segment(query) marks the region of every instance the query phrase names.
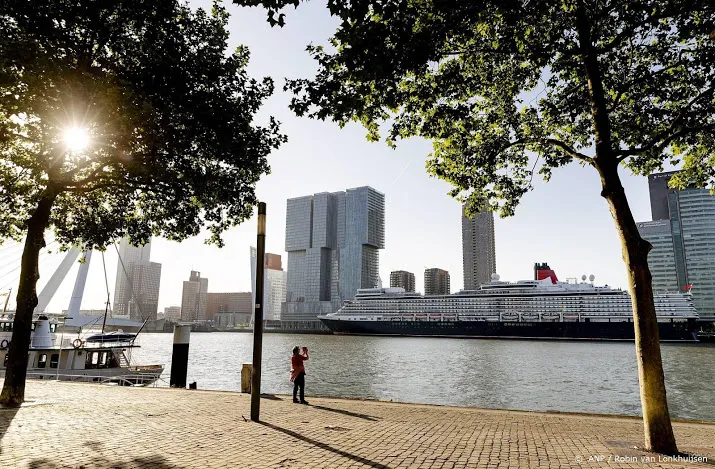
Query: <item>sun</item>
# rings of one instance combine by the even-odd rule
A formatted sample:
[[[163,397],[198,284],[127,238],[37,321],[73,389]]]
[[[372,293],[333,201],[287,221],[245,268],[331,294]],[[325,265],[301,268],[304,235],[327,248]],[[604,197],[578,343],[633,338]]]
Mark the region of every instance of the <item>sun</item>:
[[[81,127],[69,127],[63,131],[63,140],[68,150],[72,152],[80,152],[84,150],[89,146],[90,138],[88,130]]]

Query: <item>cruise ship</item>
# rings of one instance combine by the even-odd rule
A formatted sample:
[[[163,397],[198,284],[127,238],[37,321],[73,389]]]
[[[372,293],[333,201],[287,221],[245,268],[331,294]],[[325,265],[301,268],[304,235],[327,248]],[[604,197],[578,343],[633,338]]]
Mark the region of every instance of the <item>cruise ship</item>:
[[[490,282],[481,285],[478,290],[470,290],[448,295],[423,295],[398,288],[379,288],[359,289],[354,299],[346,302],[337,312],[319,317],[322,322],[336,334],[533,339],[634,340],[634,331],[631,298],[628,292],[607,286],[596,286],[591,283],[558,281],[555,273],[544,264],[536,272],[536,279],[505,283],[495,274]],[[660,341],[697,341],[695,325],[698,316],[689,293],[666,293],[654,295]]]

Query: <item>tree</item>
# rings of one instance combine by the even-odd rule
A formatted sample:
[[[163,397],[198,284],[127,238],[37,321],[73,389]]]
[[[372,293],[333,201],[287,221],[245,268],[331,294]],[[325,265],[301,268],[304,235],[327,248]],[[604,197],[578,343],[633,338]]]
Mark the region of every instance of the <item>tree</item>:
[[[152,235],[178,241],[198,234],[204,226],[210,231],[208,242],[222,246],[221,232],[249,218],[256,202],[255,185],[261,175],[269,173],[266,156],[285,141],[272,117],[264,127],[252,123],[260,104],[273,92],[273,82],[265,77],[261,82],[247,76],[248,49],[241,47],[227,54],[227,12],[216,2],[211,12],[190,9],[187,4],[174,0],[148,2],[141,0],[72,1],[68,0],[0,0],[0,233],[0,238],[25,239],[13,334],[0,403],[17,406],[23,401],[32,315],[37,304],[38,258],[46,230],[51,229],[63,247],[103,248],[124,235],[134,244],[146,243]]]
[[[701,185],[715,181],[715,78],[714,5],[711,1],[639,0],[630,2],[577,0],[504,1],[461,2],[452,0],[329,0],[328,8],[341,22],[327,49],[311,45],[307,49],[320,65],[315,78],[288,80],[286,88],[296,93],[290,106],[298,115],[336,121],[341,127],[353,120],[365,125],[370,140],[379,140],[381,124],[387,124],[387,142],[393,146],[398,139],[419,136],[434,141],[427,167],[429,173],[453,184],[451,195],[467,202],[471,212],[486,207],[511,216],[521,197],[530,189],[535,171],[548,180],[554,169],[575,161],[597,171],[621,241],[633,306],[635,337],[646,448],[671,454],[677,451],[667,405],[650,274],[647,259],[651,245],[640,237],[617,170],[622,166],[641,176],[662,168],[665,162],[684,166],[676,181],[681,187],[691,181]],[[282,7],[299,5],[299,0],[234,0],[239,4],[267,6],[271,23],[283,25]]]

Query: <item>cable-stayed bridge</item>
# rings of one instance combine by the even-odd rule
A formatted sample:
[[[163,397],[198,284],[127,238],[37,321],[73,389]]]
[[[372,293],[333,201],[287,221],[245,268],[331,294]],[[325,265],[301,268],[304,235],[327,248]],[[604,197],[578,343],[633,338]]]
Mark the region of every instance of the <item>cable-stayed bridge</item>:
[[[82,315],[80,310],[87,280],[87,276],[92,256],[92,251],[83,252],[75,247],[66,252],[59,265],[54,271],[38,295],[38,304],[34,312],[36,314],[48,312],[47,308],[63,282],[74,265],[81,260],[79,265],[65,319],[65,325],[72,327],[84,327],[104,324],[112,328],[137,329],[143,326],[143,322],[122,318],[112,317],[109,307],[109,297],[107,301],[107,309],[106,320],[102,317]],[[10,288],[17,283],[20,277],[20,264],[24,243],[11,243],[0,245],[0,292],[5,298],[0,297],[0,308],[5,312],[12,313],[6,309],[13,298]],[[40,268],[51,256],[50,251],[59,248],[57,241],[53,239],[47,243],[45,248],[40,252]]]

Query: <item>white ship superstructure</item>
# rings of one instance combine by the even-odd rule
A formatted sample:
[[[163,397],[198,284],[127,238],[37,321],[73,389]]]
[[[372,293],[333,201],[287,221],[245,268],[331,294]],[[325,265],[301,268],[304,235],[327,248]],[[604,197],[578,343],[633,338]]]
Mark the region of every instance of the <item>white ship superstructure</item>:
[[[405,320],[410,321],[431,320],[448,321],[452,320],[467,321],[560,321],[599,322],[632,321],[632,311],[631,298],[628,292],[606,286],[597,286],[587,283],[552,282],[550,278],[540,280],[528,280],[511,283],[497,280],[481,285],[478,290],[461,291],[450,295],[424,296],[418,293],[407,293],[401,288],[384,288],[360,289],[354,299],[346,302],[340,310],[325,317],[346,320]],[[682,321],[698,318],[690,294],[670,293],[654,295],[656,313],[659,321]]]

